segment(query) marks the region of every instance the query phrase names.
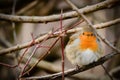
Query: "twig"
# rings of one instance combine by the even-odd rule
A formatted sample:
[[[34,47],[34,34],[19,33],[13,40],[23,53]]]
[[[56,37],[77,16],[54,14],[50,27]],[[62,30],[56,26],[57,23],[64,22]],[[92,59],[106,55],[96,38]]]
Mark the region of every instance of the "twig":
[[[36,39],[35,39],[34,43],[31,44],[32,40],[28,42],[24,43],[23,44],[14,46],[5,50],[1,50],[0,52],[2,56],[2,54],[10,53],[14,51],[15,51],[29,47],[39,43],[45,39],[47,37],[48,37],[49,34],[51,34],[51,32],[49,33],[44,35]]]
[[[31,44],[32,41],[27,42],[22,44],[11,47],[6,49],[0,50],[0,55],[5,55],[5,54],[13,52],[19,50],[32,46],[39,43],[45,39],[43,38],[49,37],[47,38],[50,39],[48,38],[53,38],[59,36],[59,34],[62,32],[60,31],[53,33],[53,35],[52,35],[48,37],[48,36],[48,35],[52,33],[52,32],[46,33],[48,34],[43,35],[36,39],[35,38],[35,42]],[[117,19],[113,20],[103,23],[94,25],[93,26],[97,29],[99,29],[109,27],[112,25],[119,23],[120,23],[120,18]],[[67,34],[76,32],[81,30],[81,28],[75,28],[73,29],[67,30],[66,33]],[[64,31],[63,30],[63,32],[64,32]]]
[[[16,45],[17,38],[15,28],[15,22],[12,22],[13,35],[13,37]],[[13,1],[12,12],[13,17],[15,14],[15,9],[17,0],[15,0]]]
[[[109,73],[103,64],[101,64],[102,67],[105,71],[111,80],[113,80],[113,78]]]
[[[29,57],[22,71],[21,70],[20,78],[22,76],[25,70],[32,58],[36,51],[39,47],[39,45],[35,46],[35,48],[32,53]]]
[[[114,46],[107,40],[101,37],[97,32],[96,27],[95,29],[93,25],[83,13],[84,12],[80,12],[78,8],[70,1],[69,0],[65,0],[66,2],[66,4],[67,2],[69,6],[79,14],[77,15],[80,15],[86,22],[87,24],[88,22],[89,27],[93,29],[94,32],[97,36],[99,38],[110,47],[117,52],[120,53],[120,50],[118,49]],[[109,1],[111,0],[107,0]]]
[[[57,65],[44,60],[43,60],[39,62],[37,66],[38,67],[51,72],[60,72],[61,70],[60,66],[57,66]],[[32,58],[32,59],[30,63],[28,64],[31,66],[35,64],[38,60],[37,58],[33,57]],[[26,63],[26,62],[29,57],[29,55],[28,55],[24,56],[24,57],[22,62],[25,63]]]
[[[62,53],[61,52],[62,58],[61,62],[62,60],[62,80],[64,80],[64,43],[63,36],[66,34],[62,33],[60,34],[61,45]],[[60,25],[60,27],[61,33],[63,29],[62,19],[63,15],[61,14],[63,14],[63,10],[61,10]]]
[[[119,23],[120,22],[120,18],[113,20],[107,22],[94,25],[92,26],[95,27],[97,29],[102,29],[108,27],[110,27],[112,25],[117,24],[117,21]]]
[[[9,68],[14,68],[19,66],[24,56],[27,52],[29,48],[28,46],[19,58],[18,64],[14,65],[7,64],[5,63],[1,63],[0,61],[0,65],[1,65],[5,66]],[[34,40],[32,40],[32,42],[30,44],[34,43]]]
[[[110,69],[110,74],[114,76],[116,75],[113,75],[120,72],[120,66],[118,66],[116,67],[111,70]]]
[[[16,41],[17,38],[16,37],[15,25],[15,22],[12,22],[13,33],[13,37],[16,44],[17,39]],[[16,14],[15,13],[16,0],[14,0],[13,3],[12,11],[12,15]]]
[[[33,56],[36,52],[38,48],[41,48],[42,42],[43,42],[47,40],[47,37],[45,38],[44,39],[40,44],[36,45],[33,51],[32,52],[32,53],[28,59],[20,75],[20,77],[23,75],[26,68],[31,60]],[[31,34],[33,42],[35,42],[35,40],[32,34]],[[49,37],[49,36],[48,35],[48,37]]]
[[[21,77],[30,72],[37,64],[47,56],[50,52],[50,51],[60,38],[57,38],[55,41],[50,47],[44,55],[40,56],[39,57],[38,61],[28,70],[22,74],[23,75],[19,77]]]
[[[60,15],[61,14],[56,15],[46,16],[41,17],[37,16],[30,16],[32,17],[28,16],[20,16],[10,15],[4,14],[0,14],[0,19],[11,21],[16,22],[27,22],[36,23],[40,22],[38,23],[50,22],[55,21],[59,21]],[[79,11],[86,14],[87,13],[88,13],[98,10],[105,8],[112,4],[112,5],[119,2],[119,0],[108,0],[104,1],[94,5],[85,7],[86,8],[79,9]],[[71,11],[71,12],[64,13],[63,15],[63,19],[72,18],[77,16],[78,15],[75,11]]]
[[[116,55],[118,55],[118,53],[111,53],[101,58],[97,61],[87,65],[83,66],[78,69],[76,68],[70,69],[66,71],[65,71],[64,75],[66,76],[70,76],[84,71],[90,69],[94,67],[102,64],[106,61],[110,59]],[[57,79],[61,77],[62,76],[62,72],[58,72],[60,73],[50,74],[52,75],[41,76],[27,77],[25,77],[25,79],[30,80],[34,79],[45,80],[49,80],[56,79],[57,77]]]
[[[10,42],[5,39],[6,38],[1,37],[0,40],[0,45],[5,48],[11,47],[12,45]]]
[[[38,2],[39,1],[33,1],[27,5],[23,8],[21,9],[17,12],[15,13],[18,14],[22,14],[28,11],[32,8],[36,6]]]
[[[93,29],[93,31],[97,36],[97,38],[99,38],[110,47],[117,52],[120,53],[120,50],[118,49],[114,46],[107,40],[102,38],[97,32],[96,28],[94,28],[93,24],[89,21],[87,17],[81,12],[79,12],[77,7],[69,0],[65,0],[66,2],[66,4],[67,2],[69,6],[79,14],[79,16],[80,16],[84,19],[91,29]],[[108,73],[104,66],[102,65],[103,68],[106,72],[110,78],[112,80],[113,80],[112,76]]]

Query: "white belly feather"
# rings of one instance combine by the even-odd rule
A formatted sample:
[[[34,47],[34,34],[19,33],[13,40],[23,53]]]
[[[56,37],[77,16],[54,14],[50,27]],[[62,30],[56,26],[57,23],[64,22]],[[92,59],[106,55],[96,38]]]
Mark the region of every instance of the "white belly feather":
[[[88,49],[84,51],[83,50],[80,54],[79,51],[76,55],[76,60],[75,60],[77,65],[86,65],[98,60],[100,57],[101,56],[97,53],[94,53],[92,50]]]

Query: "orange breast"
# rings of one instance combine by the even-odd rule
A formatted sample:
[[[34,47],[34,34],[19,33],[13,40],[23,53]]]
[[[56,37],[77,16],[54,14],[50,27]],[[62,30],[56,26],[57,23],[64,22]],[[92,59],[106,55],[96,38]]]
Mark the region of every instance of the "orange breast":
[[[80,35],[80,46],[79,46],[81,50],[92,49],[90,50],[97,51],[98,49],[98,45],[96,41],[96,37],[94,36],[92,32],[84,32],[84,33]]]

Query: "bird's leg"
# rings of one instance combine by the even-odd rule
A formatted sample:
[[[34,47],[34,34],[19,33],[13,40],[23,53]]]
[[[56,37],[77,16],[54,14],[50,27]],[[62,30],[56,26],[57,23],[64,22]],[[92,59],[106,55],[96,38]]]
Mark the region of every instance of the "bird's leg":
[[[76,65],[76,69],[79,70],[80,68],[80,67],[77,63]]]

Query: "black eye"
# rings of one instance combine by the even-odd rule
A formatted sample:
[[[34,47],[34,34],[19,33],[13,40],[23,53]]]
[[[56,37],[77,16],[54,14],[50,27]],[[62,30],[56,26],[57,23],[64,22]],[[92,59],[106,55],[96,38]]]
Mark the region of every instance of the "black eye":
[[[91,33],[91,36],[93,36],[93,33]]]
[[[83,31],[82,35],[86,34],[84,33]]]

